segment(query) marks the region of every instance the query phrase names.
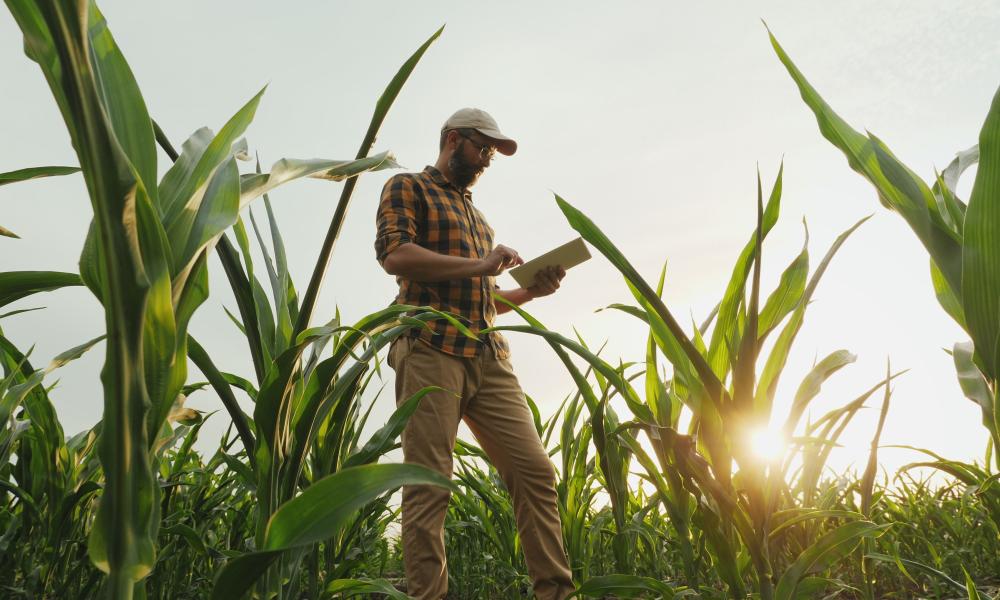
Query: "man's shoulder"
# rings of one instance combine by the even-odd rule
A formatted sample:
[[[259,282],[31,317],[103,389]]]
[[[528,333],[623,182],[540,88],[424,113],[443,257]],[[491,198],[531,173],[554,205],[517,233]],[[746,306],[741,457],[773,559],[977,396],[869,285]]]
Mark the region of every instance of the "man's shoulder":
[[[426,172],[406,172],[393,174],[384,184],[383,192],[394,192],[398,193],[407,192],[419,192],[420,190],[433,183]]]

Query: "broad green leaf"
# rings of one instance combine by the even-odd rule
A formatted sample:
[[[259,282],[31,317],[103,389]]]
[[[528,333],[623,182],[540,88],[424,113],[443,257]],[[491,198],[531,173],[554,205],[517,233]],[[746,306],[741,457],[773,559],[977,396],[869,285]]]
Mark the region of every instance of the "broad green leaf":
[[[152,123],[143,98],[131,69],[117,45],[108,27],[107,22],[95,3],[89,2],[88,30],[90,58],[94,65],[94,83],[106,116],[108,125],[130,166],[139,186],[143,188],[145,194],[155,203],[157,195],[157,157]]]
[[[993,395],[986,380],[974,361],[973,346],[972,342],[963,342],[954,344],[952,355],[961,389],[966,397],[976,403],[982,413],[982,422],[996,439],[998,435]]]
[[[78,275],[72,273],[41,271],[11,271],[9,272],[0,272],[0,308],[32,294],[50,291],[69,286],[78,286],[84,284]]]
[[[392,600],[409,600],[411,597],[404,593],[399,591],[389,582],[383,579],[338,579],[329,583],[326,588],[326,592],[336,594],[341,594],[345,598],[365,594],[380,594]]]
[[[845,154],[852,169],[866,178],[875,188],[883,205],[898,212],[908,223],[940,268],[945,280],[953,290],[960,290],[961,276],[959,268],[960,253],[958,233],[948,227],[938,209],[938,204],[929,188],[896,158],[881,141],[873,136],[867,137],[850,127],[820,96],[794,64],[769,31],[772,46],[800,90],[802,98],[815,115],[822,135]]]
[[[48,374],[70,362],[79,358],[96,344],[104,340],[106,336],[102,334],[84,343],[67,350],[54,357],[45,369],[45,373]]]
[[[192,188],[192,179],[200,161],[207,151],[215,136],[212,130],[207,127],[201,127],[188,137],[182,145],[182,151],[160,182],[159,186],[160,196],[159,212],[164,215],[168,206],[181,201],[177,196]]]
[[[264,546],[260,551],[246,554],[230,561],[217,573],[212,598],[220,600],[240,598],[254,585],[270,564],[285,552],[295,548],[322,541],[334,535],[362,507],[387,492],[403,485],[434,485],[453,490],[458,489],[447,477],[421,466],[409,464],[377,464],[355,467],[339,471],[320,480],[309,487],[298,496],[285,503],[273,514],[268,522]]]
[[[995,382],[1000,376],[1000,90],[997,91],[980,134],[980,161],[965,220],[962,262],[961,296],[968,330],[975,344],[975,350],[985,374]]]
[[[165,227],[170,230],[174,227],[174,223],[184,212],[197,210],[209,181],[220,165],[233,156],[245,153],[246,147],[241,138],[253,119],[266,87],[261,90],[242,107],[237,112],[207,144],[206,140],[212,132],[200,129],[182,147],[182,153],[178,160],[164,176],[160,186],[160,207]]]
[[[878,537],[892,525],[879,525],[866,521],[855,521],[840,526],[825,534],[800,554],[794,562],[782,575],[775,590],[775,600],[794,600],[801,580],[809,573],[823,569],[849,555],[865,537]]]
[[[240,205],[244,206],[253,199],[283,184],[300,178],[307,177],[336,181],[342,181],[364,173],[399,167],[391,153],[387,151],[370,157],[353,160],[299,159],[281,159],[272,166],[269,173],[241,175]]]
[[[79,167],[59,166],[44,166],[38,167],[26,168],[8,172],[0,173],[0,186],[6,185],[11,183],[52,176],[58,176],[72,174],[80,171]]]
[[[172,253],[172,272],[176,274],[184,272],[206,245],[215,240],[236,223],[239,210],[239,199],[240,193],[239,174],[235,158],[230,157],[222,163],[211,178],[197,206],[188,205],[183,214],[176,219],[167,231]]]
[[[228,560],[215,576],[211,598],[213,600],[235,600],[243,598],[262,576],[267,572],[269,568],[284,552],[279,550],[251,552]]]

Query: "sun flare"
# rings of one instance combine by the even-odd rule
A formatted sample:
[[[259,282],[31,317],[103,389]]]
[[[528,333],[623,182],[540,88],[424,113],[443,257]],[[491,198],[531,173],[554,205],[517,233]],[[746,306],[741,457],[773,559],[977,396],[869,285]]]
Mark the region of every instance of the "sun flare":
[[[762,460],[769,461],[782,456],[787,446],[784,436],[780,431],[774,430],[767,428],[761,428],[753,431],[750,435],[750,444],[753,455]]]

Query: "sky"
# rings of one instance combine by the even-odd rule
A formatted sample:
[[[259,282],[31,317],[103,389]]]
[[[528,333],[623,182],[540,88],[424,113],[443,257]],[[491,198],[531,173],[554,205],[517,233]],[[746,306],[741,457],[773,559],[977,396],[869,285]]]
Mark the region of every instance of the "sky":
[[[982,459],[987,439],[976,407],[961,394],[946,348],[967,338],[934,300],[925,251],[900,217],[879,206],[874,191],[824,138],[769,43],[763,19],[823,97],[855,128],[877,133],[904,162],[926,179],[975,141],[1000,78],[1000,4],[989,0],[845,2],[504,2],[256,3],[182,1],[165,3],[103,2],[101,8],[142,89],[149,110],[177,146],[200,126],[217,129],[262,86],[269,85],[246,140],[265,166],[284,157],[353,158],[380,93],[405,59],[442,24],[446,30],[421,61],[384,122],[375,150],[392,150],[408,171],[435,162],[439,127],[454,110],[468,105],[486,109],[519,144],[517,155],[497,159],[474,189],[474,199],[504,243],[529,258],[576,237],[554,202],[556,192],[594,220],[648,280],[668,261],[665,303],[682,322],[701,321],[722,296],[734,262],[755,224],[757,168],[768,190],[784,161],[783,214],[764,246],[763,289],[769,292],[802,245],[805,219],[814,266],[839,233],[871,214],[833,261],[814,297],[776,397],[775,414],[782,421],[797,387],[815,361],[840,348],[857,354],[857,361],[831,377],[812,407],[814,418],[853,399],[883,378],[887,362],[909,372],[897,379],[882,444],[921,446],[957,460]],[[92,210],[80,175],[0,187],[0,223],[23,239],[0,238],[0,270],[75,270]],[[77,164],[63,123],[38,67],[25,58],[14,19],[0,15],[0,70],[4,77],[0,120],[0,172],[46,164]],[[525,306],[550,328],[572,336],[575,329],[608,359],[643,360],[646,333],[636,318],[600,308],[632,299],[621,277],[602,256],[571,270],[557,294]],[[314,324],[326,322],[338,307],[350,323],[389,304],[396,284],[374,261],[374,211],[388,171],[362,176],[326,277]],[[0,328],[38,364],[102,332],[100,305],[83,287],[34,296],[8,308],[47,308],[2,319]],[[339,184],[306,179],[271,194],[297,288],[304,291],[340,192]],[[245,344],[222,307],[236,308],[217,259],[211,260],[211,296],[190,327],[222,369],[250,377],[253,372]],[[101,347],[52,375],[60,381],[51,396],[67,434],[89,427],[101,417]],[[547,345],[531,336],[511,336],[514,369],[544,415],[552,414],[573,384]],[[863,469],[878,414],[877,405],[858,415],[829,461],[834,470]],[[229,420],[212,392],[192,394],[188,406],[216,412],[201,434],[209,452]],[[911,450],[884,449],[880,461],[889,471],[921,457]],[[381,423],[393,408],[390,371],[378,400],[371,421]],[[975,173],[968,172],[958,190],[966,199]],[[506,274],[497,282],[514,288]]]

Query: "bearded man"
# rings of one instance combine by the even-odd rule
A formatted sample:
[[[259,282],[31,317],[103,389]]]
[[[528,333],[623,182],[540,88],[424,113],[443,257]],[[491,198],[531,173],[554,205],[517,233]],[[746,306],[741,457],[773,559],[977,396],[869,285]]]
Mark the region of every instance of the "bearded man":
[[[395,175],[384,186],[377,215],[376,258],[388,274],[395,275],[400,288],[395,303],[429,307],[459,315],[479,339],[470,339],[445,320],[437,320],[396,340],[389,349],[388,364],[394,369],[397,406],[428,385],[446,389],[425,395],[402,434],[404,460],[451,476],[458,425],[464,420],[496,468],[513,499],[515,517],[535,595],[542,600],[562,600],[574,590],[563,545],[553,467],[535,429],[524,395],[510,364],[508,344],[498,332],[478,333],[493,325],[496,315],[510,310],[505,304],[495,305],[492,292],[517,305],[555,293],[566,271],[554,266],[540,272],[530,287],[500,291],[494,277],[523,262],[516,250],[494,243],[494,232],[473,202],[470,190],[498,153],[513,156],[518,143],[501,133],[495,120],[483,110],[465,107],[448,118],[441,129],[438,161],[421,172]],[[439,600],[447,594],[448,581],[443,529],[450,493],[434,486],[405,486],[402,503],[402,542],[408,594],[420,600]]]

